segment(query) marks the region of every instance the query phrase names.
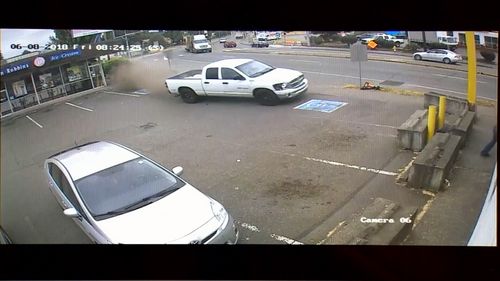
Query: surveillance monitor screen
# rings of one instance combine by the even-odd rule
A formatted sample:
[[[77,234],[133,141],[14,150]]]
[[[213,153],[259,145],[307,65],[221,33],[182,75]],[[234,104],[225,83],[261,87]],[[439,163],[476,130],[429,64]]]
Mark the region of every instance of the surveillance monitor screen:
[[[415,245],[496,246],[496,193],[498,69],[498,31],[337,31],[263,30],[106,30],[23,29],[3,28],[1,32],[1,212],[2,243],[31,244],[239,244],[314,245]]]

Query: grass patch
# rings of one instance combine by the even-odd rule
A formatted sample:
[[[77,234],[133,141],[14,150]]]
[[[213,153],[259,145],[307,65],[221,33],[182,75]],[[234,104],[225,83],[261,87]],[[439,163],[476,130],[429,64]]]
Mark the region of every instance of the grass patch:
[[[389,93],[407,96],[423,96],[424,94],[423,92],[411,90],[394,88],[388,87],[382,87],[382,85],[380,90],[365,90],[367,91],[371,91]],[[359,89],[359,85],[351,84],[347,84],[343,86],[343,88],[348,89]]]

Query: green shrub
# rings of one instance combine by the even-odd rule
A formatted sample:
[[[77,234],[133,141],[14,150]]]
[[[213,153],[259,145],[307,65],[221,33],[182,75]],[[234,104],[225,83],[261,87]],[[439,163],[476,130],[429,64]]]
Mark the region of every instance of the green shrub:
[[[341,42],[349,45],[353,44],[357,42],[357,39],[355,35],[348,35],[346,36],[345,36],[341,38]]]
[[[414,53],[418,51],[419,47],[419,45],[415,43],[409,43],[405,45],[403,49],[403,52],[407,52]]]
[[[395,46],[395,42],[383,39],[375,39],[377,40],[373,40],[377,43],[377,47],[382,48],[391,48]]]
[[[480,53],[481,55],[486,61],[491,62],[495,60],[496,56],[495,52],[487,50],[481,50]]]
[[[318,37],[310,37],[311,44],[317,46],[322,44],[323,42],[324,44],[324,39],[320,36],[316,36]]]
[[[129,60],[125,58],[119,57],[115,57],[111,59],[106,61],[102,63],[104,74],[107,76],[111,74],[118,66],[129,63]]]

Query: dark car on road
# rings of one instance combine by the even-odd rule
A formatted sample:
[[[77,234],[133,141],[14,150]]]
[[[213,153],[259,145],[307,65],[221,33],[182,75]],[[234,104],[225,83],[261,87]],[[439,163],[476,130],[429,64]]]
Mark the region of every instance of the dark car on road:
[[[224,48],[235,48],[237,46],[236,42],[232,41],[226,41],[224,44]]]

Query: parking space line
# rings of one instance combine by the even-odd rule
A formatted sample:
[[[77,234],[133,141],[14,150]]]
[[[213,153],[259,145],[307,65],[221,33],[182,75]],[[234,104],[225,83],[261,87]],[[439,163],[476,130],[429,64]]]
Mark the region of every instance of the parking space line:
[[[26,115],[27,118],[38,126],[38,127],[43,128],[43,126],[41,125],[30,117],[31,116]]]
[[[287,244],[298,245],[303,245],[303,243],[283,236],[279,235],[273,233],[273,234],[269,235],[273,238],[279,241],[283,241],[287,243]]]
[[[339,162],[324,160],[315,158],[307,157],[302,157],[305,159],[317,162],[319,162],[332,165],[339,166],[356,169],[364,171],[372,172],[377,174],[381,174],[391,176],[395,176],[398,174],[393,172],[381,170],[370,168],[354,165],[341,163]]]
[[[290,61],[302,62],[313,63],[321,63],[317,61],[304,60],[290,59]]]
[[[136,97],[140,97],[139,95],[131,94],[127,94],[123,93],[115,92],[114,92],[107,91],[103,93],[118,95],[127,96]]]
[[[94,110],[87,108],[83,107],[67,102],[65,104],[78,108],[84,110],[91,112]]]
[[[250,230],[251,231],[256,232],[260,232],[260,229],[259,231],[258,227],[251,225],[247,223],[240,223],[241,226],[245,228]]]

